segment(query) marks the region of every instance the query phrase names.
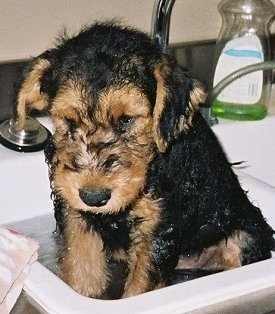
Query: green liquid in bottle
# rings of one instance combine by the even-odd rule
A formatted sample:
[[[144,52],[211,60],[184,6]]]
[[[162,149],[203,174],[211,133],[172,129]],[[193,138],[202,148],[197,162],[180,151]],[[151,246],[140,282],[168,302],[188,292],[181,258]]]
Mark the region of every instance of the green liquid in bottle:
[[[226,102],[222,102],[218,100],[215,100],[212,104],[212,112],[215,116],[228,119],[237,120],[243,120],[241,121],[248,120],[252,121],[255,120],[260,120],[266,117],[267,115],[267,109],[265,105],[257,103],[252,105],[228,103]]]

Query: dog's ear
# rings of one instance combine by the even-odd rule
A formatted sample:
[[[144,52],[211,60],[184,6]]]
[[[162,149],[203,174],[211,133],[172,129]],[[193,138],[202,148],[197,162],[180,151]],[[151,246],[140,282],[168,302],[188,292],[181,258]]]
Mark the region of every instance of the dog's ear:
[[[15,122],[18,129],[22,129],[24,125],[27,113],[31,109],[35,109],[39,111],[45,110],[49,107],[50,103],[50,97],[48,89],[44,87],[45,83],[47,85],[49,81],[53,81],[52,78],[53,74],[54,52],[53,50],[51,51],[47,51],[41,55],[31,60],[24,72],[20,83],[17,85],[15,98],[14,117]]]
[[[201,83],[195,79],[188,77],[187,72],[168,56],[164,56],[159,60],[157,61],[154,67],[154,73],[157,83],[156,101],[153,114],[153,133],[156,144],[160,152],[164,152],[172,139],[187,131],[192,124],[192,119],[195,111],[198,110],[199,106],[205,99],[204,91]]]

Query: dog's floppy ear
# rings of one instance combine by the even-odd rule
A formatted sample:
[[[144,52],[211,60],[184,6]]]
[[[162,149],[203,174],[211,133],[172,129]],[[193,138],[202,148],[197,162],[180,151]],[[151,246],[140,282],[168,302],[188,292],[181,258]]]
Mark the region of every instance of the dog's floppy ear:
[[[193,116],[195,111],[198,110],[199,105],[205,100],[205,96],[203,88],[200,82],[195,79],[188,77],[185,70],[169,57],[164,55],[162,58],[157,61],[154,67],[154,73],[157,83],[156,101],[153,114],[153,131],[154,139],[160,152],[164,152],[172,139],[177,137],[181,133],[187,132],[191,125]]]
[[[48,108],[50,104],[50,96],[46,89],[42,87],[42,81],[51,81],[53,64],[53,51],[47,51],[39,56],[31,60],[31,61],[23,73],[23,77],[20,83],[18,84],[16,92],[16,99],[14,111],[14,119],[16,124],[16,128],[21,129],[23,128],[28,110],[33,109],[40,111],[44,110]]]

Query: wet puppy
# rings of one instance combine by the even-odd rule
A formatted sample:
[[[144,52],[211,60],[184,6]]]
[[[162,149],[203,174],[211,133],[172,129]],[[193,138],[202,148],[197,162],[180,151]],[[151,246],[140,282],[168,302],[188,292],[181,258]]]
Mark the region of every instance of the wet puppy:
[[[107,22],[95,24],[82,30],[73,38],[62,37],[56,47],[31,60],[18,89],[16,108],[18,129],[23,126],[27,109],[48,110],[54,125],[55,131],[45,150],[50,172],[50,177],[56,217],[62,231],[64,247],[60,261],[62,278],[74,289],[83,295],[98,298],[111,297],[116,298],[132,296],[164,286],[167,280],[179,269],[198,269],[212,272],[229,269],[269,258],[272,244],[273,231],[264,219],[259,209],[251,204],[241,187],[216,138],[202,117],[198,109],[205,97],[201,84],[193,78],[169,56],[162,53],[160,47],[152,42],[148,36],[136,30]]]

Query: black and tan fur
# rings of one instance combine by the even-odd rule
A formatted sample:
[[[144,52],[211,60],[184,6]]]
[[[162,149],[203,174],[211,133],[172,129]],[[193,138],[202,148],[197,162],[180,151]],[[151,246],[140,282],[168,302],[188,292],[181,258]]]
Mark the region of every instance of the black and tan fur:
[[[82,295],[98,298],[112,297],[116,298],[132,296],[164,286],[178,269],[196,269],[214,271],[229,269],[269,258],[271,254],[273,231],[265,221],[259,209],[249,202],[214,135],[203,119],[198,109],[205,97],[201,84],[176,63],[174,59],[164,54],[144,33],[111,23],[98,23],[84,29],[73,38],[63,37],[56,47],[33,59],[26,70],[18,90],[16,107],[18,128],[23,127],[26,113],[29,109],[48,110],[56,130],[45,151],[48,162],[56,217],[64,238],[64,246],[60,262],[62,279]]]

